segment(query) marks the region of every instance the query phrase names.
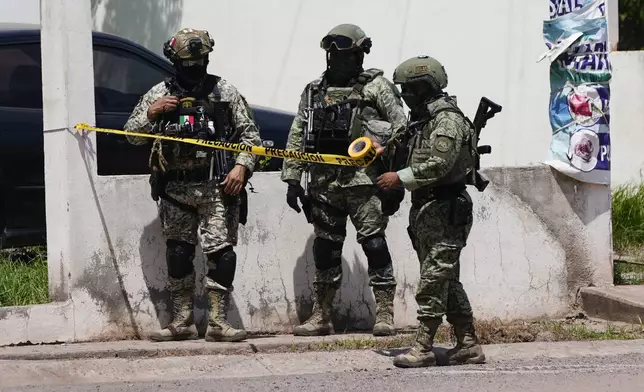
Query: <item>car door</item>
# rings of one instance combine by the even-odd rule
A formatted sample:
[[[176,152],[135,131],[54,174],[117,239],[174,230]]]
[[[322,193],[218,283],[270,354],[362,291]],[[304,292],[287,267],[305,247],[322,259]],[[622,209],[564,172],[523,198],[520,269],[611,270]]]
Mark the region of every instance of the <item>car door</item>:
[[[7,238],[18,237],[34,230],[43,229],[35,235],[44,236],[44,224],[45,207],[43,173],[44,160],[43,147],[43,138],[41,66],[40,45],[36,42],[24,42],[0,45],[0,235],[4,234]]]
[[[168,69],[157,64],[144,55],[137,54],[135,49],[128,49],[120,43],[113,45],[106,43],[95,43],[94,48],[94,70],[96,121],[98,127],[122,130],[132,111],[141,97],[153,86],[170,76]],[[136,146],[129,144],[124,136],[115,134],[97,133],[97,162],[99,175],[121,175],[144,174],[149,173],[148,164],[149,147],[143,146]]]

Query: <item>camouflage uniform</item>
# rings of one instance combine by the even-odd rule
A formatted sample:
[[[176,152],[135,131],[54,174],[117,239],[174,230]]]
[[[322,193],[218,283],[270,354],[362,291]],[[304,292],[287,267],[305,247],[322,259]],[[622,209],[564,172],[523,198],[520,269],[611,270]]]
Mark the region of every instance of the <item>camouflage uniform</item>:
[[[383,169],[379,161],[366,168],[313,164],[309,166],[310,177],[309,194],[311,205],[311,216],[316,238],[314,243],[313,250],[316,267],[315,290],[316,299],[313,314],[307,321],[294,329],[294,335],[319,335],[333,333],[331,318],[333,298],[342,278],[341,255],[346,233],[347,216],[357,230],[357,241],[361,244],[369,262],[369,276],[377,304],[374,335],[389,335],[393,333],[393,302],[396,284],[391,260],[385,238],[388,217],[383,212],[383,198],[374,182]],[[330,105],[347,99],[358,98],[370,103],[362,112],[362,124],[352,138],[367,135],[384,144],[393,133],[404,127],[406,121],[400,97],[395,86],[383,76],[381,70],[371,69],[363,72],[361,80],[359,71],[344,86],[334,86],[326,83],[325,74],[310,83],[302,93],[297,113],[289,133],[286,149],[300,151],[304,145],[303,136],[307,125],[308,89],[310,85],[314,89],[313,100],[316,105]],[[351,39],[352,48],[363,46],[368,54],[370,43],[360,28],[353,25],[340,25],[330,31],[325,39],[339,35]],[[296,183],[298,187],[305,167],[303,162],[285,159],[281,179],[290,184]],[[326,47],[323,39],[322,47],[330,50],[330,44]],[[347,155],[346,149],[339,154]]]
[[[246,331],[234,329],[225,320],[236,264],[236,257],[233,248],[237,243],[237,233],[240,220],[240,195],[234,196],[225,194],[216,180],[209,180],[210,158],[208,149],[182,143],[169,142],[156,139],[153,144],[150,165],[154,169],[159,165],[167,177],[167,186],[158,206],[167,248],[166,256],[169,274],[169,288],[173,302],[173,319],[167,327],[150,335],[153,340],[167,340],[190,339],[197,337],[193,316],[194,269],[193,264],[195,245],[199,243],[208,260],[208,272],[205,278],[205,287],[208,292],[211,307],[206,340],[240,341],[246,337]],[[229,102],[233,128],[240,134],[240,142],[257,146],[261,144],[258,130],[251,116],[249,107],[235,87],[224,79],[217,77],[215,87],[207,92],[207,100],[212,104],[216,102]],[[124,127],[128,132],[149,133],[159,126],[159,121],[149,122],[147,115],[149,107],[161,97],[173,95],[175,89],[181,89],[170,80],[155,85],[142,97]],[[208,43],[209,35],[204,31],[185,29],[177,33],[167,44],[178,48],[176,56],[167,55],[175,62],[188,57],[181,45],[195,39]],[[234,162],[246,168],[246,179],[252,174],[257,159],[253,154],[239,153]],[[127,136],[128,142],[137,145],[147,144],[148,138]],[[208,75],[189,91],[185,91],[187,96],[203,87],[207,79],[215,76]],[[202,55],[212,50],[212,43],[206,49]]]
[[[412,119],[417,119],[417,125],[408,130],[411,137],[408,143],[410,154],[407,166],[396,173],[406,189],[412,192],[412,206],[410,210],[408,231],[420,262],[420,281],[416,296],[420,326],[416,344],[409,353],[396,357],[394,364],[401,367],[417,367],[434,365],[433,338],[445,315],[454,328],[458,346],[447,353],[451,363],[478,363],[486,360],[472,325],[473,314],[467,295],[459,279],[459,261],[461,250],[465,247],[473,222],[472,201],[466,189],[468,178],[473,169],[473,146],[474,128],[458,107],[455,99],[442,92],[447,84],[447,77],[442,66],[436,60],[423,56],[406,60],[397,68],[394,77],[394,82],[403,84],[421,79],[425,76],[435,94],[430,94],[429,99],[412,108]],[[403,98],[407,100],[404,87]]]

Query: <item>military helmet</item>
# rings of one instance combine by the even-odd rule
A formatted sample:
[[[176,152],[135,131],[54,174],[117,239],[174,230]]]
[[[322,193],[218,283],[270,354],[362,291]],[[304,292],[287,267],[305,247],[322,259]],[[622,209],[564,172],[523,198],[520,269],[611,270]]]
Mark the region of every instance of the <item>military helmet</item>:
[[[206,30],[200,30],[188,28],[183,28],[175,34],[165,43],[163,52],[166,57],[171,61],[198,59],[204,57],[213,50],[214,45],[214,41]]]
[[[433,89],[439,91],[445,89],[448,83],[448,77],[442,64],[434,58],[424,55],[414,57],[410,58],[400,64],[395,70],[393,76],[393,82],[396,84],[403,84],[416,81],[427,81]]]
[[[356,25],[352,24],[340,24],[329,31],[325,37],[323,37],[320,43],[320,47],[326,51],[329,51],[333,45],[339,50],[354,50],[359,49],[368,54],[372,45],[371,38],[367,37],[364,31]]]

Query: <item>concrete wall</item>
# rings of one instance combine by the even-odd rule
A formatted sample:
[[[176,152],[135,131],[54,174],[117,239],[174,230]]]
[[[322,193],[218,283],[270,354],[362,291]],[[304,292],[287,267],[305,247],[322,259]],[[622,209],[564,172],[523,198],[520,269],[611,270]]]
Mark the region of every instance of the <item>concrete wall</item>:
[[[493,182],[484,194],[471,190],[475,206],[475,220],[470,240],[462,255],[462,280],[478,318],[525,318],[562,315],[575,303],[578,289],[590,285],[610,285],[612,281],[610,257],[609,209],[607,187],[577,183],[544,167],[498,168],[485,170]],[[0,345],[22,341],[80,340],[130,336],[142,337],[168,319],[168,294],[165,288],[167,272],[164,259],[165,249],[154,202],[149,198],[146,177],[100,177],[93,180],[98,193],[89,196],[83,208],[88,217],[76,223],[88,237],[81,238],[88,246],[75,248],[64,262],[71,275],[63,274],[57,283],[69,296],[68,302],[20,308],[5,308],[0,311]],[[258,173],[251,181],[257,193],[250,193],[249,223],[240,229],[236,283],[230,320],[252,331],[289,331],[311,313],[311,290],[314,268],[311,251],[313,228],[283,203],[284,189],[276,173]],[[349,225],[343,260],[344,274],[340,293],[337,297],[336,328],[368,328],[374,319],[374,298],[367,284],[366,260],[355,240],[355,230]],[[393,218],[387,232],[395,262],[395,274],[399,284],[395,301],[395,322],[397,327],[416,325],[414,294],[419,275],[419,262],[409,243],[406,232],[409,203],[408,195],[402,207]],[[199,291],[204,270],[202,258],[197,258]],[[200,298],[198,314],[203,327],[205,302]]]
[[[644,97],[644,51],[633,51],[629,52],[616,52],[610,55],[613,67],[613,79],[611,83],[611,164],[612,168],[611,175],[611,182],[615,185],[631,182],[637,183],[644,182],[642,176],[644,168],[644,156],[641,152],[640,146],[644,145],[644,100],[640,97]]]

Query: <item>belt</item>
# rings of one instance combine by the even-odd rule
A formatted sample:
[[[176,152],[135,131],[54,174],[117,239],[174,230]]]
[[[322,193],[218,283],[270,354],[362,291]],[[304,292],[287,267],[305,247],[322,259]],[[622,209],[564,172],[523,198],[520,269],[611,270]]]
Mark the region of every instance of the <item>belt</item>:
[[[208,180],[210,176],[210,171],[208,166],[189,169],[177,170],[177,169],[166,171],[165,176],[167,181],[186,182],[202,182]]]
[[[465,182],[457,182],[455,183],[437,186],[429,186],[418,189],[412,192],[411,196],[412,202],[419,201],[441,200],[454,198],[459,196],[466,188]]]

